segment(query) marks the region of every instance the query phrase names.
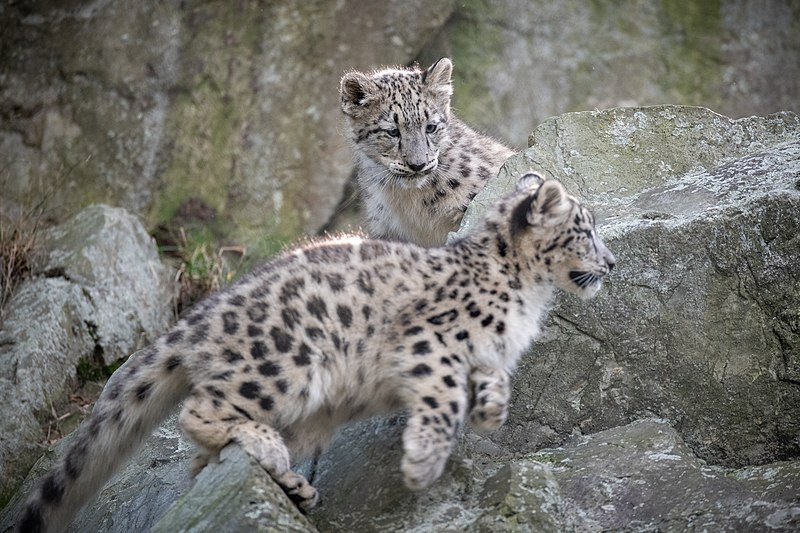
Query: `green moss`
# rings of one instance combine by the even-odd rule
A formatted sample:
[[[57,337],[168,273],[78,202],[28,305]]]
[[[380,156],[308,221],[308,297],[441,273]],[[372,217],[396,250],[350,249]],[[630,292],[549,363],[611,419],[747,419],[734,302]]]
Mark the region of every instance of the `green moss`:
[[[527,456],[527,459],[538,463],[547,464],[557,464],[563,466],[569,466],[569,463],[564,463],[566,456],[563,452],[561,453],[557,453],[554,451],[549,452],[538,452],[534,454]]]
[[[84,357],[79,360],[76,368],[77,376],[81,384],[103,381],[110,377],[123,363],[125,359],[122,359],[109,365],[105,365],[102,361],[102,357],[94,356],[92,357]]]
[[[270,255],[285,241],[295,237],[303,227],[301,200],[307,195],[300,180],[283,180],[279,169],[265,168],[266,162],[283,159],[278,152],[259,157],[241,149],[245,138],[263,144],[258,150],[273,151],[284,145],[301,146],[314,132],[306,132],[287,108],[287,125],[278,120],[270,126],[288,139],[270,142],[273,135],[251,130],[251,116],[263,114],[263,102],[253,98],[253,79],[264,74],[253,70],[261,61],[265,17],[285,17],[277,6],[265,10],[254,4],[212,4],[197,5],[186,14],[187,31],[184,38],[185,64],[203,66],[182,74],[181,84],[192,89],[175,95],[167,122],[168,138],[173,139],[172,146],[148,220],[151,228],[168,225],[188,198],[195,198],[215,210],[217,216],[211,225],[219,243],[243,245],[248,257],[261,259]],[[274,206],[271,187],[279,187],[286,202]],[[254,173],[264,173],[260,187],[246,178]],[[272,105],[279,105],[280,97],[271,99]]]
[[[486,97],[492,90],[491,81],[486,75],[496,64],[497,56],[507,45],[505,34],[497,21],[499,14],[497,5],[487,0],[467,0],[460,3],[455,14],[444,30],[452,48],[449,54],[455,65],[453,74],[455,90],[452,103],[460,118],[470,123],[480,125],[493,117],[502,116],[500,103]],[[492,25],[497,25],[496,31],[492,31]]]
[[[662,32],[667,43],[664,55],[667,76],[665,86],[672,88],[676,102],[713,106],[719,99],[716,90],[721,79],[721,8],[719,0],[713,0],[705,2],[688,2],[680,0],[662,0],[661,4],[662,18]]]
[[[224,210],[231,169],[230,154],[233,133],[239,120],[238,116],[226,95],[215,89],[213,83],[205,83],[194,92],[192,98],[185,94],[176,100],[170,119],[171,127],[174,131],[176,148],[162,177],[163,188],[156,197],[150,219],[151,225],[163,224],[170,220],[185,200],[190,197],[198,198],[218,211]]]

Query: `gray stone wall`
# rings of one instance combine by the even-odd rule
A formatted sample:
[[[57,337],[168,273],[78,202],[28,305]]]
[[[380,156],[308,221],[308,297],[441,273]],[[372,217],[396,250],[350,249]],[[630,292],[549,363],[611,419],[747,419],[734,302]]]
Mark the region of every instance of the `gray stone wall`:
[[[253,256],[267,255],[289,239],[327,226],[349,203],[350,152],[342,135],[337,83],[343,71],[419,61],[426,64],[447,54],[455,60],[454,107],[466,121],[523,149],[527,134],[548,117],[568,112],[623,106],[670,103],[702,105],[733,117],[796,109],[800,96],[800,7],[792,1],[754,2],[743,0],[686,3],[669,1],[564,3],[537,0],[469,1],[302,2],[122,2],[14,3],[0,5],[0,183],[3,187],[0,209],[7,210],[26,199],[58,195],[49,212],[61,221],[91,203],[101,202],[125,208],[144,217],[149,229],[168,223],[190,199],[199,200],[214,212],[213,229],[225,241],[245,245]]]

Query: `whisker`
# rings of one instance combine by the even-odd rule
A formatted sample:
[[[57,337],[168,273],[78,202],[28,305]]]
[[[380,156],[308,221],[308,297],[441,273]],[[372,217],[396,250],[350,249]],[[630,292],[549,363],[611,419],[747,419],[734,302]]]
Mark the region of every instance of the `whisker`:
[[[570,277],[574,283],[576,283],[579,287],[584,289],[593,284],[599,281],[599,276],[592,272],[571,272]]]

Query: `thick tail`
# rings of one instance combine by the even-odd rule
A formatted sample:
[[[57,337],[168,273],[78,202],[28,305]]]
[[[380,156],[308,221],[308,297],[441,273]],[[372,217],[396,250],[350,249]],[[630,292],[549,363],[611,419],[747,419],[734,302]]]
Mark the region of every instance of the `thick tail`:
[[[187,393],[187,376],[180,356],[169,344],[169,338],[165,336],[149,347],[135,354],[111,376],[91,414],[80,426],[64,454],[49,473],[40,480],[29,498],[17,524],[16,530],[23,533],[54,532],[65,530],[74,515],[102,486],[163,420]]]

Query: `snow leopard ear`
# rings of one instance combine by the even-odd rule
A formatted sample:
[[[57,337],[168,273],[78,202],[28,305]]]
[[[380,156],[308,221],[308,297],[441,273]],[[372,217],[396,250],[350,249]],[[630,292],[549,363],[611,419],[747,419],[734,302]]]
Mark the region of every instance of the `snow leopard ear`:
[[[379,89],[375,82],[366,75],[359,72],[349,72],[342,77],[340,85],[341,103],[344,113],[351,116],[357,116],[363,114],[379,97]]]
[[[528,172],[518,179],[516,187],[516,191],[519,192],[531,191],[541,186],[545,180],[538,172]]]
[[[568,220],[572,207],[569,195],[563,185],[557,181],[553,180],[548,180],[543,182],[536,192],[532,196],[529,210],[527,216],[528,223],[532,226],[538,226],[551,227],[562,224]]]
[[[449,102],[452,92],[451,78],[452,72],[452,62],[447,58],[441,58],[427,69],[423,72],[422,79],[428,91],[437,97],[445,100]]]

